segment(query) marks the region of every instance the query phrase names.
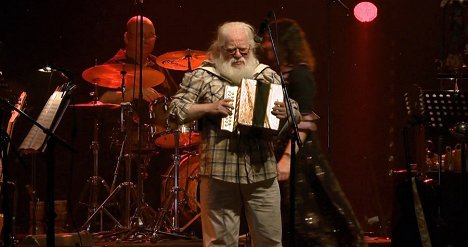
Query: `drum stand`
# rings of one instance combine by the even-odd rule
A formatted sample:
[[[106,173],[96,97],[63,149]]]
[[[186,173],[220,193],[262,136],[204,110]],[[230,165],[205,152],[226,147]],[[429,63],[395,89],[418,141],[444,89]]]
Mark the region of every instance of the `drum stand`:
[[[181,229],[179,226],[179,191],[181,190],[179,187],[179,172],[180,164],[179,143],[180,132],[177,129],[174,133],[175,144],[174,159],[174,172],[173,176],[174,182],[174,186],[171,191],[172,193],[171,195],[173,200],[172,202],[170,196],[165,203],[161,213],[158,218],[155,225],[153,233],[151,237],[151,242],[156,242],[161,239],[160,234],[179,238],[192,239],[192,237],[184,234],[182,234],[188,227],[200,217],[200,214],[197,215],[184,226]],[[169,227],[165,227],[167,231],[162,231],[159,229],[163,228],[163,223],[166,221],[171,221]],[[173,215],[165,215],[169,212],[173,212]],[[173,206],[171,210],[172,204]]]
[[[122,120],[122,132],[126,133],[120,149],[120,153],[118,158],[113,180],[111,193],[109,195],[98,208],[94,214],[89,218],[91,219],[96,215],[99,210],[103,210],[106,204],[111,201],[122,188],[125,188],[125,199],[124,208],[122,211],[123,224],[120,224],[117,220],[113,219],[116,224],[116,229],[107,232],[102,231],[96,234],[100,239],[113,238],[118,240],[141,241],[146,235],[145,231],[149,231],[144,228],[144,219],[149,219],[149,221],[154,221],[156,213],[151,207],[144,202],[143,195],[143,168],[147,166],[150,160],[148,154],[144,158],[138,174],[138,183],[136,187],[131,181],[131,164],[135,154],[123,154],[127,140],[128,134],[124,127],[125,117],[131,113],[131,104],[127,102],[121,103],[122,111],[121,122]],[[114,190],[115,181],[117,177],[121,158],[125,156],[126,166],[126,175],[125,182],[120,183]],[[137,204],[134,215],[130,217],[131,203],[132,199],[137,202]]]
[[[104,189],[106,194],[110,192],[110,188],[109,187],[103,178],[98,175],[99,163],[99,146],[98,137],[99,125],[97,117],[97,108],[95,108],[94,127],[94,138],[90,146],[93,151],[93,175],[88,179],[84,188],[81,194],[79,203],[83,204],[88,206],[88,216],[89,218],[81,228],[90,231],[91,227],[91,215],[95,215],[97,211],[98,199],[100,192],[102,188]],[[103,219],[102,210],[101,212],[100,224],[99,222],[101,232],[102,231],[103,225]],[[87,204],[82,201],[88,192],[88,202]],[[108,215],[112,216],[105,208],[103,211]]]
[[[136,197],[137,205],[134,214],[130,217],[129,222],[129,227],[125,234],[122,236],[121,240],[126,241],[133,241],[144,242],[151,231],[150,228],[146,228],[146,223],[153,222],[156,217],[156,211],[149,206],[144,200],[143,189],[143,175],[145,168],[148,164],[150,160],[150,155],[144,155],[143,160],[140,164],[138,175],[138,179]]]
[[[124,187],[126,188],[126,192],[125,196],[126,204],[125,202],[126,207],[124,210],[123,216],[124,220],[129,218],[130,202],[130,188],[136,195],[136,192],[133,184],[130,180],[131,175],[130,170],[130,162],[126,162],[127,165],[126,170],[126,181],[120,184],[114,189],[116,179],[120,165],[127,136],[125,135],[117,162],[116,168],[114,172],[114,177],[112,185],[112,191],[109,195],[87,220],[84,224],[84,226],[89,225],[90,223],[99,212],[102,217],[102,211],[106,212],[106,213],[116,224],[118,229],[124,229],[126,228],[108,212],[104,207],[113,199],[114,195],[118,192]],[[100,238],[104,238],[109,237],[116,234],[114,231],[106,233],[102,231],[102,226],[101,231],[97,234]]]

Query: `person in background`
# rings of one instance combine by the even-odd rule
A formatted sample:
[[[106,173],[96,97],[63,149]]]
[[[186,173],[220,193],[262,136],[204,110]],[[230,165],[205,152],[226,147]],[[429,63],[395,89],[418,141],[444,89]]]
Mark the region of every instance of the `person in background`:
[[[143,19],[143,61],[144,67],[151,68],[160,71],[165,75],[166,81],[154,88],[143,88],[143,99],[148,102],[151,102],[157,99],[163,95],[172,95],[177,90],[177,86],[168,72],[164,69],[159,67],[156,62],[156,56],[151,53],[154,49],[156,39],[155,28],[152,21],[148,17],[133,16],[127,22],[126,27],[126,31],[124,34],[124,39],[125,49],[121,49],[105,64],[139,64],[141,59],[140,58],[140,20]],[[120,103],[122,100],[121,92],[109,90],[101,94],[100,101],[107,103]],[[127,88],[124,101],[130,102],[139,97],[138,89]]]
[[[295,179],[296,192],[295,239],[297,246],[357,246],[364,245],[361,229],[347,200],[330,166],[321,151],[319,142],[316,134],[318,117],[314,112],[314,102],[316,91],[316,82],[313,74],[316,66],[315,58],[302,28],[295,20],[285,18],[274,21],[270,24],[278,54],[280,63],[279,68],[275,67],[283,73],[289,97],[298,102],[303,121],[298,124],[298,133],[303,143],[303,147],[296,146]],[[282,196],[284,239],[286,244],[289,214],[289,187],[291,148],[291,135],[279,135],[275,146],[278,163],[278,170]],[[269,34],[265,33],[262,44],[263,54],[268,63],[275,63],[276,61]]]
[[[243,208],[254,246],[282,246],[281,239],[282,232],[280,206],[280,194],[277,177],[277,166],[272,139],[260,130],[253,128],[239,130],[231,132],[220,129],[221,118],[232,114],[232,102],[224,97],[224,88],[228,85],[238,85],[243,78],[257,80],[258,82],[279,84],[280,80],[277,74],[268,66],[259,63],[255,53],[258,45],[254,41],[254,29],[249,24],[242,22],[226,22],[218,28],[217,36],[209,50],[209,57],[200,67],[185,75],[179,90],[174,96],[169,108],[170,117],[180,124],[199,119],[201,131],[200,158],[200,196],[203,237],[204,246],[238,246],[240,219]],[[276,102],[271,113],[280,119],[286,119],[288,115],[284,102]],[[299,117],[298,105],[293,103],[293,116]]]
[[[154,48],[156,40],[155,28],[153,23],[149,18],[140,16],[133,16],[127,22],[126,27],[126,31],[123,36],[125,47],[124,49],[119,49],[115,55],[104,64],[113,64],[138,65],[141,63],[140,54],[141,20],[143,23],[142,33],[143,38],[142,55],[142,60],[143,68],[148,69],[153,69],[162,72],[165,78],[164,82],[154,87],[142,87],[142,93],[143,97],[141,108],[138,107],[139,99],[139,88],[135,86],[135,89],[127,86],[123,100],[121,90],[107,90],[99,98],[100,102],[119,104],[122,102],[131,102],[131,109],[123,115],[126,136],[124,145],[124,153],[129,155],[125,155],[125,161],[137,164],[132,166],[132,180],[137,181],[138,174],[142,174],[144,180],[145,188],[151,188],[143,190],[145,194],[144,198],[149,204],[142,202],[143,208],[143,216],[149,215],[149,219],[144,219],[147,224],[151,223],[156,216],[156,212],[148,205],[151,205],[155,208],[160,206],[160,185],[161,187],[160,177],[155,174],[161,174],[161,166],[149,165],[156,160],[152,155],[156,147],[154,141],[154,136],[163,131],[168,127],[165,123],[167,115],[164,108],[158,108],[153,111],[152,107],[156,107],[154,103],[160,101],[166,105],[166,96],[172,95],[177,89],[177,85],[172,78],[167,70],[157,65],[155,55],[151,54]],[[158,153],[158,162],[171,162],[171,149],[164,152]],[[143,155],[142,168],[137,158],[140,151],[151,155]],[[138,122],[141,121],[141,132],[138,131]],[[139,139],[138,133],[141,133],[141,143],[139,143]]]

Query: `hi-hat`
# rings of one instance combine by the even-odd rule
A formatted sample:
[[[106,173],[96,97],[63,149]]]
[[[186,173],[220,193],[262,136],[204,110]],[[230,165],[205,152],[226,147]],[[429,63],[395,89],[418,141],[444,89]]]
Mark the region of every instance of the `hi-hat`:
[[[122,83],[122,74],[125,74],[125,85],[127,89],[132,89],[135,83],[135,88],[139,88],[140,76],[140,67],[133,64],[103,64],[86,69],[82,74],[83,79],[93,84],[103,87],[116,89],[121,87]],[[143,88],[153,87],[162,83],[165,81],[165,76],[159,71],[150,68],[144,67],[142,73],[143,71],[143,81],[142,79]]]
[[[91,101],[91,102],[75,104],[70,105],[70,107],[87,108],[91,108],[93,107],[100,108],[115,109],[120,107],[120,105],[119,104],[107,103],[99,101]]]
[[[175,70],[189,71],[199,67],[206,58],[206,52],[202,51],[186,49],[186,50],[170,52],[160,55],[156,60],[158,65],[164,68]]]

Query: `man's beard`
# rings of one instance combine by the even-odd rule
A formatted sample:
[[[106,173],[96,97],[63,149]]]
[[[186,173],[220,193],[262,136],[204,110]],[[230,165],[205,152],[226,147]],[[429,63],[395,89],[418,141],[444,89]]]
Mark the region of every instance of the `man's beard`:
[[[225,60],[221,55],[214,60],[215,65],[217,69],[220,74],[228,79],[233,83],[238,85],[243,78],[247,78],[252,79],[254,74],[255,69],[258,65],[258,61],[254,55],[251,53],[246,57],[241,57],[240,59],[230,58],[229,60]],[[240,67],[234,67],[232,64],[239,60],[244,61],[244,64]]]

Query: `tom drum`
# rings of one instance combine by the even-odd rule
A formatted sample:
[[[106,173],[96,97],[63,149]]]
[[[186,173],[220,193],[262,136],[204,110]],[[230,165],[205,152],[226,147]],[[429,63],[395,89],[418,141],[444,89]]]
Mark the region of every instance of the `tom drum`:
[[[194,146],[200,144],[200,136],[197,130],[197,126],[195,121],[182,125],[178,125],[169,121],[169,116],[168,107],[170,102],[169,98],[165,97],[161,97],[150,104],[150,118],[154,120],[152,120],[152,130],[154,142],[158,147],[171,149],[176,147],[176,134],[179,133],[179,148],[185,148]]]

